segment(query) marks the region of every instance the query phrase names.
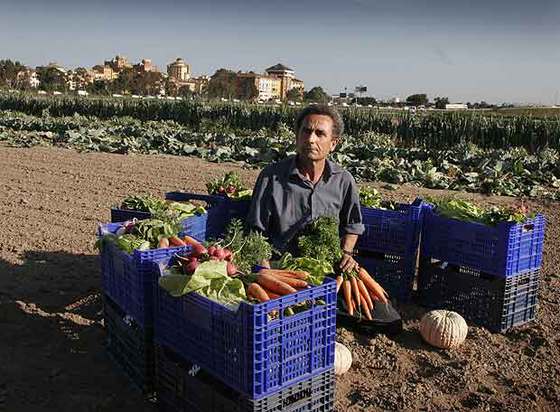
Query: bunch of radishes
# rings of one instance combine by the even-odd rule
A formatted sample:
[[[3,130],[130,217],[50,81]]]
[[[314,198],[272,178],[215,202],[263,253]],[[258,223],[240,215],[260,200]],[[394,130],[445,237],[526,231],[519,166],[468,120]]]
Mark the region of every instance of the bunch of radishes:
[[[178,261],[182,268],[184,273],[189,275],[193,273],[199,265],[201,263],[210,260],[227,261],[226,269],[229,276],[233,276],[237,273],[237,269],[232,261],[233,255],[230,249],[220,247],[217,245],[211,245],[207,248],[201,243],[194,239],[186,236],[183,240],[192,248],[191,252],[185,256],[178,256]]]

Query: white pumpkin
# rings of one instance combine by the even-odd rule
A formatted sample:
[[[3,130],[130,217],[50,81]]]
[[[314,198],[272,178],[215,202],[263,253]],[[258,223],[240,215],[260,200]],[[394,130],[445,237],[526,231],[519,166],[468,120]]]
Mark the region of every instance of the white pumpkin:
[[[350,368],[352,363],[352,355],[348,348],[341,343],[335,342],[335,358],[334,363],[335,375],[342,375],[347,372]]]
[[[423,317],[420,324],[420,332],[424,340],[428,343],[439,348],[448,349],[456,347],[462,344],[467,336],[468,328],[466,322],[462,316],[456,312],[444,310],[436,310],[426,313]]]

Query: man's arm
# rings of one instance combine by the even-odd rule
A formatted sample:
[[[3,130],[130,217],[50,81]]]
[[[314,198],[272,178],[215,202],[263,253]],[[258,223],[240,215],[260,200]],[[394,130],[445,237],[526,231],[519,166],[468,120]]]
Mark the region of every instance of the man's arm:
[[[267,196],[269,179],[262,170],[258,177],[253,190],[250,208],[247,218],[247,223],[250,229],[256,230],[266,234],[269,224],[269,219],[270,215],[268,207],[268,198]]]
[[[362,222],[361,210],[359,200],[359,196],[357,186],[354,179],[350,176],[350,183],[344,197],[343,206],[341,210],[340,217],[341,227],[344,234],[341,240],[341,244],[343,251],[343,256],[340,263],[340,269],[344,272],[359,268],[358,264],[353,257],[354,251],[358,238],[364,231],[364,226]]]

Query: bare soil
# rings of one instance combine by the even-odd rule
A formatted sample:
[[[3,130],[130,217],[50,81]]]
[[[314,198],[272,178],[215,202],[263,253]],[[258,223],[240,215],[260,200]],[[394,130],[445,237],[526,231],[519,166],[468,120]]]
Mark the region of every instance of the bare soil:
[[[154,411],[155,407],[141,396],[113,366],[105,354],[98,256],[94,247],[94,235],[97,223],[110,220],[109,209],[129,194],[147,192],[158,195],[171,190],[205,191],[205,182],[230,170],[237,170],[248,185],[253,183],[258,171],[246,169],[236,164],[215,164],[192,158],[165,156],[115,155],[99,153],[85,153],[53,148],[18,149],[0,146],[0,217],[4,227],[0,232],[0,411]],[[354,359],[352,369],[337,380],[336,404],[339,411],[385,410],[434,411],[476,410],[485,411],[554,411],[560,404],[560,343],[558,310],[560,305],[559,246],[560,204],[552,202],[530,201],[529,206],[543,212],[548,220],[544,264],[541,278],[537,321],[504,334],[492,334],[482,328],[471,326],[467,340],[459,349],[448,351],[434,349],[423,342],[417,330],[419,319],[426,310],[414,305],[398,307],[405,321],[405,331],[397,337],[368,336],[339,328],[338,339],[351,349]],[[443,192],[404,186],[388,191],[383,184],[375,184],[387,197],[402,201]],[[485,204],[512,204],[518,199],[447,192]]]

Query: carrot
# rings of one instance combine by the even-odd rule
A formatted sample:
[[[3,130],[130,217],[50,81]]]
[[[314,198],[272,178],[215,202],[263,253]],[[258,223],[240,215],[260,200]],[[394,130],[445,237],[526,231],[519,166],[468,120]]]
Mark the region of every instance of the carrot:
[[[171,236],[170,238],[169,236],[169,241],[170,245],[175,246],[186,246],[186,244],[183,240],[176,236]]]
[[[281,297],[281,296],[275,293],[270,291],[267,289],[263,288],[271,300],[272,299],[276,299],[280,297]]]
[[[342,288],[343,296],[347,309],[348,313],[353,317],[354,311],[352,300],[351,285],[349,280],[344,280],[342,284]]]
[[[257,278],[257,282],[262,286],[271,291],[280,295],[285,295],[297,292],[297,290],[276,277],[268,274],[259,274]]]
[[[182,240],[187,245],[189,245],[193,246],[199,244],[201,243],[197,240],[189,236],[184,236]]]
[[[364,283],[361,279],[358,279],[357,281],[359,289],[363,297],[365,297],[369,310],[373,310],[373,302],[371,298],[370,294],[366,287]]]
[[[168,238],[162,237],[159,242],[159,248],[168,248],[169,246],[169,242]]]
[[[252,283],[248,286],[247,291],[248,297],[252,297],[256,299],[260,302],[265,302],[270,300],[270,298],[263,288],[258,284],[256,283]]]
[[[361,295],[362,310],[367,320],[373,320],[368,304],[366,295],[364,295],[364,293],[360,291]]]
[[[295,288],[305,288],[309,285],[306,281],[299,279],[292,278],[278,275],[271,275],[274,277]]]
[[[358,273],[360,278],[364,283],[368,290],[370,290],[374,296],[376,296],[379,300],[385,304],[388,303],[387,295],[383,288],[374,280],[364,268],[360,268]]]
[[[357,283],[356,277],[352,276],[350,279],[351,286],[352,292],[353,297],[356,303],[358,309],[361,305],[361,297],[359,289]]]
[[[284,277],[288,277],[296,279],[306,280],[308,276],[308,272],[300,271],[283,270],[279,269],[274,269],[264,268],[266,269],[261,269],[260,273],[276,275],[279,275]]]
[[[343,282],[343,277],[340,275],[336,277],[336,293],[338,293],[340,289]]]

